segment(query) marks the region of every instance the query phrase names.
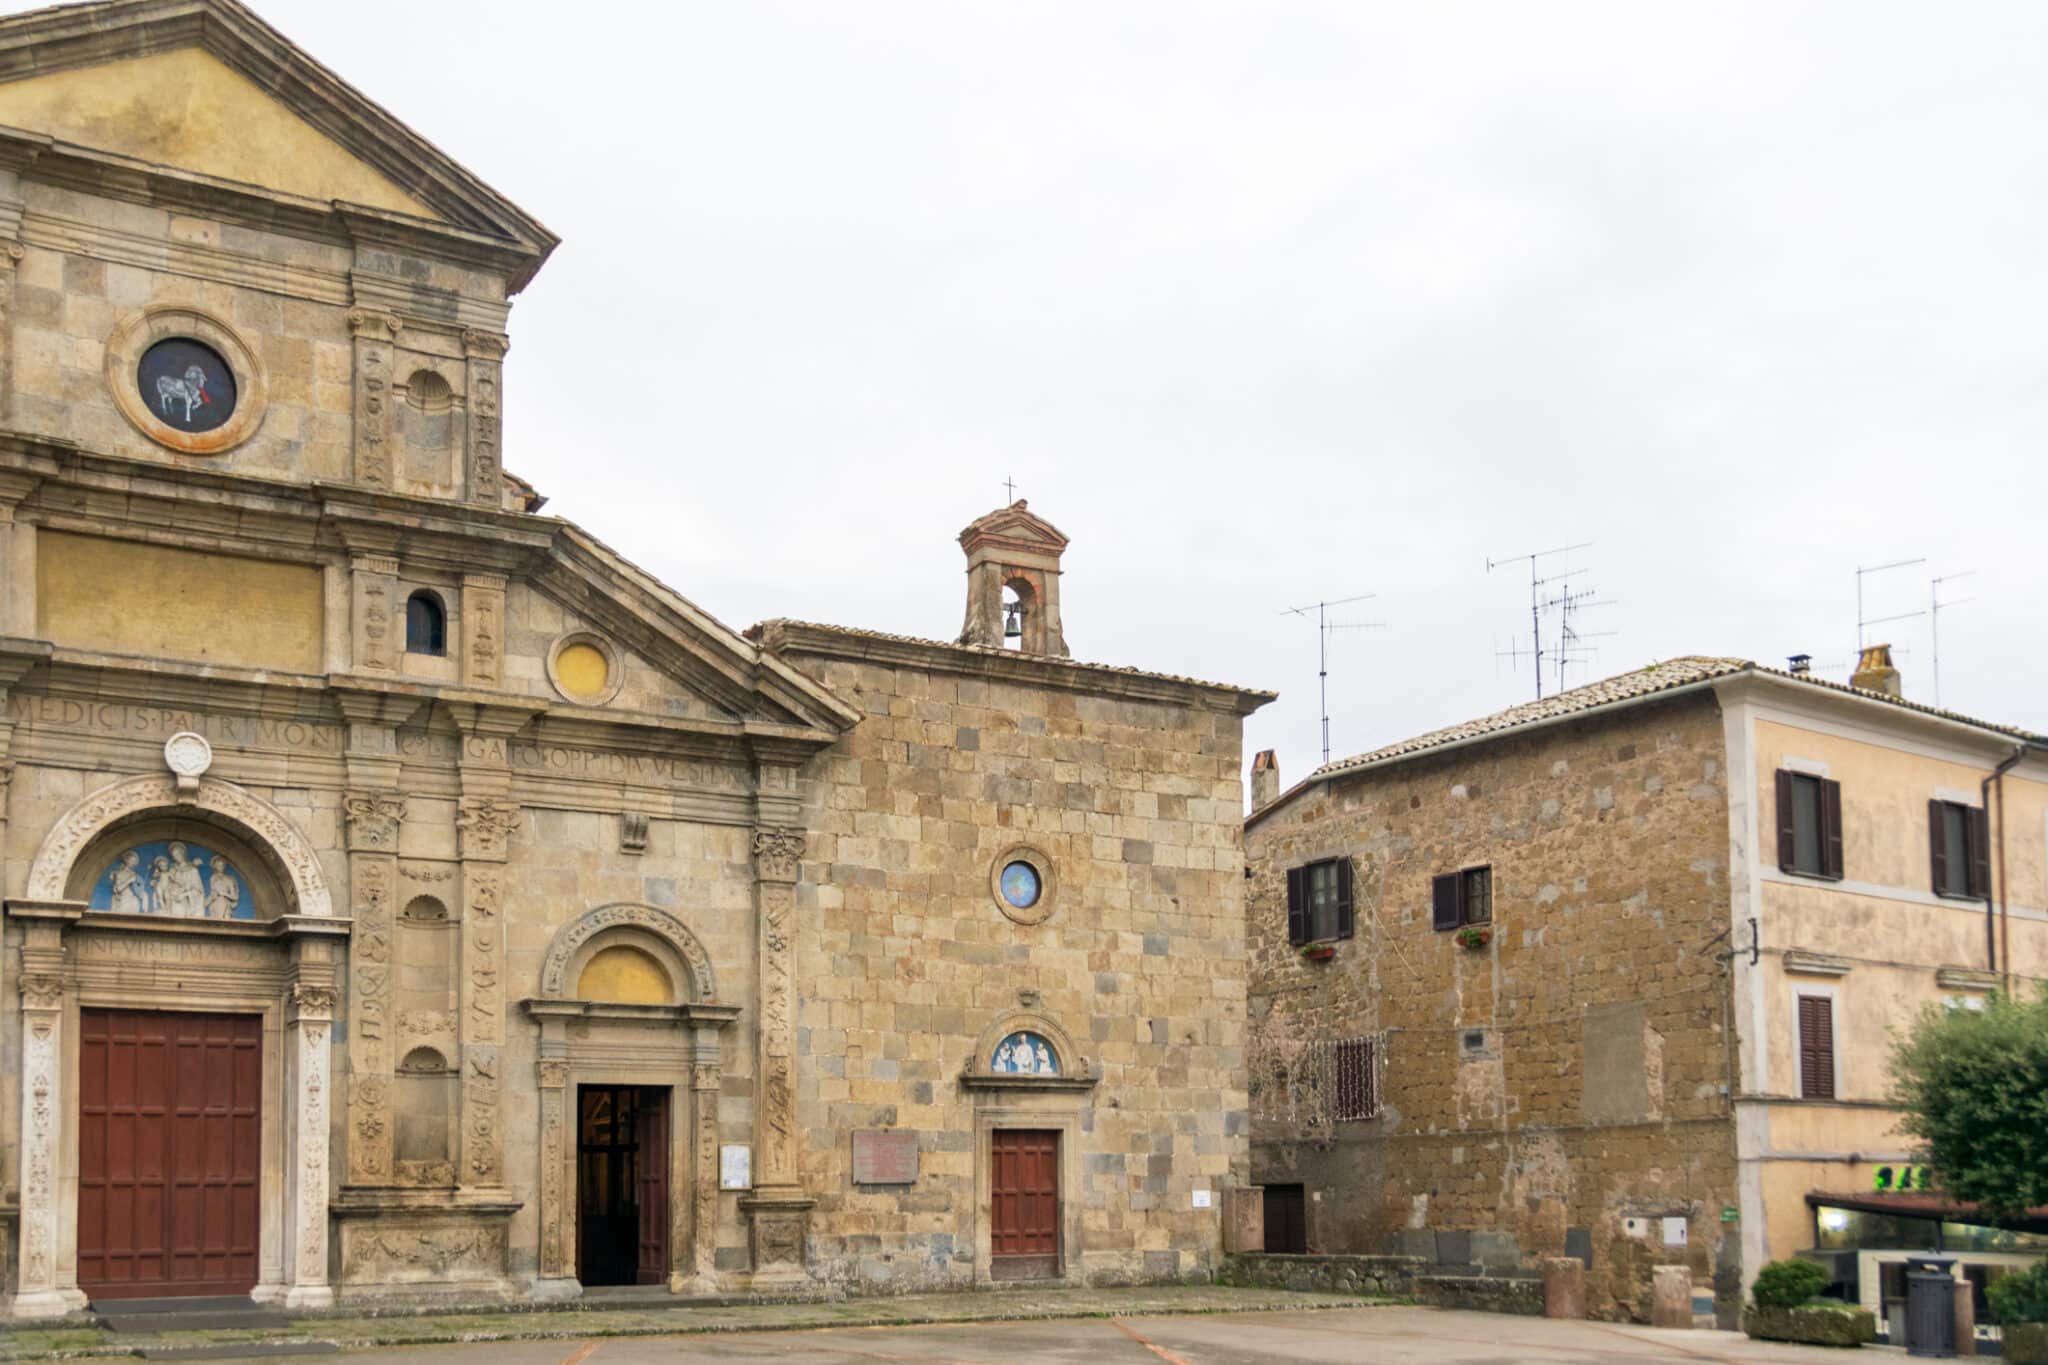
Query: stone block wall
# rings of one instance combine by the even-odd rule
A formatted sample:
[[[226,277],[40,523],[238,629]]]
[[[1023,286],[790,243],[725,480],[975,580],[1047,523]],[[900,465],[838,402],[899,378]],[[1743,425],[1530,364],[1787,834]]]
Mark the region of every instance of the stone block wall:
[[[1710,697],[1661,701],[1313,786],[1257,816],[1247,831],[1254,1178],[1262,1184],[1302,1182],[1311,1193],[1311,1251],[1381,1252],[1417,1232],[1469,1232],[1508,1264],[1568,1253],[1590,1257],[1589,1300],[1596,1316],[1646,1317],[1651,1263],[1683,1260],[1704,1283],[1738,1251],[1720,1211],[1736,1199],[1726,972],[1728,816],[1720,712]],[[1328,962],[1305,961],[1287,941],[1285,870],[1340,854],[1355,861],[1356,930]],[[1337,1122],[1302,1067],[1303,1039],[1372,1038],[1376,1047],[1377,1117]],[[1482,864],[1492,868],[1492,941],[1474,949],[1431,927],[1431,878]],[[1685,1245],[1665,1247],[1663,1218],[1684,1219]]]
[[[798,1050],[805,1188],[819,1199],[811,1223],[814,1271],[834,1280],[909,1289],[967,1285],[976,1281],[977,1163],[987,1159],[976,1124],[1006,1099],[961,1085],[962,1074],[1004,1015],[1025,1009],[1060,1026],[1081,1055],[1061,1058],[1063,1069],[1099,1071],[1096,1087],[1077,1098],[1080,1188],[1061,1191],[1079,1218],[1069,1274],[1093,1284],[1209,1278],[1220,1254],[1223,1185],[1245,1181],[1243,862],[1239,842],[1242,693],[1181,689],[1171,702],[1135,696],[1117,672],[940,645],[885,644],[891,662],[839,656],[873,651],[877,638],[805,627],[794,640],[769,627],[768,641],[866,713],[864,721],[811,767],[810,845],[800,897]],[[917,1133],[922,1170],[912,1187],[852,1184],[848,1134],[881,1127]],[[1037,851],[1051,870],[1051,915],[1035,925],[1006,916],[991,886],[992,873],[1018,845]]]

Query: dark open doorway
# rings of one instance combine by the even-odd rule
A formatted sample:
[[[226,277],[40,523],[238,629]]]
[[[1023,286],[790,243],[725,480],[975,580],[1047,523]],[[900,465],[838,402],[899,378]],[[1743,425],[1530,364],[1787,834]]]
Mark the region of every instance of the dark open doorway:
[[[585,1085],[578,1088],[578,1226],[579,1278],[585,1286],[667,1284],[669,1271],[669,1089],[650,1087]]]
[[[1301,1184],[1270,1184],[1264,1185],[1264,1250],[1270,1253],[1303,1254],[1307,1252],[1305,1187]]]

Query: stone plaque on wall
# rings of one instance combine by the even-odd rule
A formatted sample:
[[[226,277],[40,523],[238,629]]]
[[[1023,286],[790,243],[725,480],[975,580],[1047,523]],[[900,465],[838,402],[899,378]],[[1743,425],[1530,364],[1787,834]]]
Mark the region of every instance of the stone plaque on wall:
[[[918,1134],[910,1131],[876,1130],[853,1132],[852,1137],[852,1180],[858,1184],[915,1184],[918,1175],[919,1153]]]

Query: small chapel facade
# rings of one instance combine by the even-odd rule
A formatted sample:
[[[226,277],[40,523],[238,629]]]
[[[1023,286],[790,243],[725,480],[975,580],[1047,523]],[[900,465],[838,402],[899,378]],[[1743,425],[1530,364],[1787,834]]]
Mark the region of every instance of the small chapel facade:
[[[231,0],[111,0],[0,19],[0,1293],[13,1318],[48,1318],[121,1297],[246,1295],[300,1309],[345,1302],[574,1298],[596,1284],[724,1293],[1138,1282],[1207,1276],[1220,1252],[1222,1191],[1247,1180],[1241,727],[1272,694],[1070,660],[1059,605],[1062,534],[1019,501],[969,525],[967,622],[954,643],[783,621],[736,633],[566,520],[502,465],[501,397],[510,305],[555,247],[552,234]]]

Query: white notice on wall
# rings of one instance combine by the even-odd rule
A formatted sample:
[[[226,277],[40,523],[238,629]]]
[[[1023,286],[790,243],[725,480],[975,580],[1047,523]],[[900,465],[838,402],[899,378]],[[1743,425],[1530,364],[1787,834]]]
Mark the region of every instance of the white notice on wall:
[[[1207,1189],[1195,1189],[1192,1193],[1193,1207],[1200,1209],[1212,1207],[1212,1192]]]
[[[1688,1222],[1685,1216],[1667,1216],[1662,1219],[1663,1240],[1666,1247],[1681,1247],[1686,1245]]]
[[[727,1144],[720,1147],[720,1188],[728,1190],[744,1190],[750,1188],[751,1181],[750,1168],[751,1148],[745,1144]]]

